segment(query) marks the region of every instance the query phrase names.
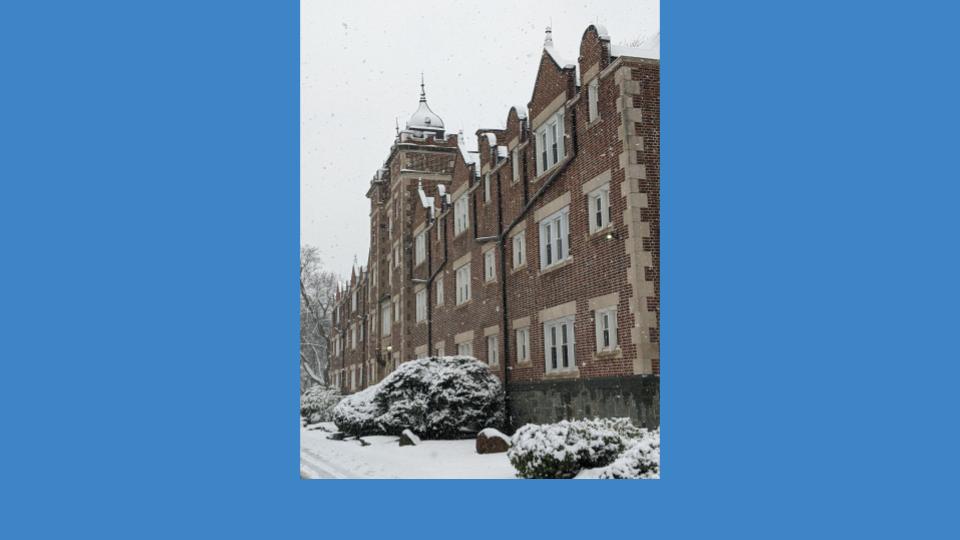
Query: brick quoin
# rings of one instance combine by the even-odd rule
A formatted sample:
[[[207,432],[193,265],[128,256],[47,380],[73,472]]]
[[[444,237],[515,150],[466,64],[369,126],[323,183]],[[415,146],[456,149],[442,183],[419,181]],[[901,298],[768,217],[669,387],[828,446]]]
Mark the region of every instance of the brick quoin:
[[[337,295],[333,324],[336,346],[327,377],[349,394],[379,382],[402,362],[435,354],[440,347],[446,355],[457,354],[457,339],[471,336],[473,355],[485,362],[488,357],[486,334],[497,334],[499,363],[490,369],[500,377],[509,369],[508,383],[528,388],[559,381],[659,378],[660,264],[659,213],[659,60],[634,49],[612,47],[603,27],[591,25],[583,33],[577,67],[558,58],[548,34],[529,103],[508,110],[504,129],[477,129],[477,150],[466,149],[461,135],[446,133],[441,119],[430,111],[423,91],[419,110],[398,134],[384,162],[372,179],[365,195],[370,199],[370,246],[367,265],[356,270]],[[575,302],[575,372],[547,373],[540,311]],[[541,271],[538,210],[569,196],[569,264]],[[562,109],[566,165],[524,214],[524,209],[552,175],[551,169],[537,177],[534,124]],[[613,352],[597,353],[592,299],[611,298],[615,293],[619,349]],[[590,234],[588,196],[582,186],[608,175],[611,228]],[[455,262],[470,260],[471,300],[457,305]],[[529,319],[529,361],[518,363],[514,321]],[[468,200],[469,228],[455,235],[454,201],[461,196]],[[513,235],[524,230],[526,265],[513,269]],[[598,80],[597,119],[589,121],[588,84]],[[425,288],[429,318],[420,322],[416,316],[416,294]],[[496,278],[488,283],[484,276],[484,252],[495,253]],[[425,234],[426,259],[415,261],[416,236]],[[381,318],[387,305],[393,319],[388,336],[383,333]],[[506,279],[507,320],[503,320],[502,280]],[[501,249],[497,238],[516,220]],[[443,304],[437,304],[437,281],[442,282]],[[659,392],[651,406],[658,423]],[[490,201],[485,198],[485,177],[490,176]],[[352,328],[364,336],[352,347]],[[587,414],[567,411],[561,417]],[[352,298],[355,291],[359,300],[354,310]],[[514,178],[514,157],[520,174]]]

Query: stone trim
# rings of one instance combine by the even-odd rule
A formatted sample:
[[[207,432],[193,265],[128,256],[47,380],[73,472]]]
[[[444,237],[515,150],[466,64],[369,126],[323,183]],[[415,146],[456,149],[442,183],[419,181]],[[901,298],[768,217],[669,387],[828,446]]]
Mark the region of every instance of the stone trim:
[[[564,317],[575,316],[576,314],[576,300],[542,310],[538,314],[538,320],[543,323]]]
[[[569,190],[554,199],[550,202],[535,211],[534,215],[534,219],[537,223],[565,207],[570,205],[571,196]]]
[[[581,79],[581,87],[585,87],[593,78],[599,74],[599,61],[589,68],[582,74]]]
[[[425,229],[427,225],[427,221],[424,221],[414,229],[412,234],[415,237],[421,233]]]
[[[511,324],[511,330],[517,330],[530,327],[531,323],[531,318],[528,316],[522,318],[514,319]]]
[[[414,353],[417,358],[423,357],[427,356],[429,352],[427,348],[427,345],[422,345],[414,348]]]
[[[465,332],[459,333],[454,336],[454,344],[460,344],[468,342],[472,342],[474,339],[474,331],[470,330]]]
[[[425,290],[426,286],[425,284],[421,283],[416,285],[415,284],[413,291],[415,294],[420,292],[421,291]]]
[[[606,184],[611,183],[611,171],[608,169],[585,183],[581,187],[583,194],[587,194],[592,192]]]
[[[451,194],[451,200],[454,202],[469,189],[469,185],[466,181],[456,190]]]
[[[516,225],[514,227],[511,231],[509,236],[511,239],[517,235],[526,231],[527,227],[527,221],[528,220],[524,219]]]
[[[626,335],[636,347],[637,355],[633,360],[633,374],[653,374],[652,360],[659,357],[659,344],[650,341],[649,328],[658,327],[656,312],[647,311],[646,299],[655,295],[654,283],[646,280],[644,268],[653,266],[652,254],[644,248],[644,239],[651,236],[649,223],[642,221],[642,211],[649,203],[647,195],[641,192],[639,181],[646,178],[644,164],[636,162],[636,150],[643,148],[643,139],[635,134],[634,124],[643,121],[639,111],[633,107],[633,95],[640,93],[640,82],[632,80],[632,67],[622,65],[613,71],[615,83],[619,88],[619,96],[617,100],[617,109],[621,114],[621,124],[618,128],[618,138],[622,144],[622,152],[618,163],[625,173],[620,192],[627,204],[623,214],[623,219],[627,229],[627,236],[624,242],[628,258],[627,279],[631,292],[627,299],[627,306],[635,321],[633,326],[619,335],[621,349],[626,342]]]
[[[485,243],[481,245],[481,254],[485,254],[495,248],[497,244],[496,242],[491,241]]]
[[[535,117],[531,123],[531,132],[535,132],[540,127],[560,109],[566,102],[566,91],[560,91],[562,92],[558,95]]]
[[[514,148],[515,148],[520,144],[519,140],[519,136],[517,136],[510,140],[507,145],[508,152],[512,152]]]
[[[494,335],[499,335],[499,331],[500,329],[498,325],[488,327],[484,328],[483,333],[484,337],[486,337]]]
[[[472,258],[472,251],[468,251],[468,252],[459,258],[454,261],[452,268],[455,270],[459,268],[465,264],[470,262]]]
[[[592,298],[588,300],[588,310],[593,311],[611,307],[616,308],[619,303],[619,292],[614,292],[601,296]]]

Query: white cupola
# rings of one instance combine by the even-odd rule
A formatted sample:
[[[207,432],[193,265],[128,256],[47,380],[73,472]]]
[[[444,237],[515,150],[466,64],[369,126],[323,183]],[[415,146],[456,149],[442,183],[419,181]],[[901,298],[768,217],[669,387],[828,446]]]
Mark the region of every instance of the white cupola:
[[[429,132],[436,135],[442,136],[444,131],[444,124],[441,118],[431,110],[427,103],[425,95],[425,87],[422,76],[421,85],[421,93],[419,106],[417,110],[406,123],[406,129],[410,131]]]

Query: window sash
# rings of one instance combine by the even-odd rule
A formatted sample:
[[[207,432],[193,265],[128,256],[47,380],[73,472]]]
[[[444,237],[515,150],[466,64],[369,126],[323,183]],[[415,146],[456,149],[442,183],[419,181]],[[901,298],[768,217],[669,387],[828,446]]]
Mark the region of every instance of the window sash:
[[[540,224],[541,248],[541,266],[544,270],[569,258],[568,235],[569,237],[568,208],[564,209],[544,219]]]
[[[545,367],[547,372],[576,370],[575,353],[575,344],[573,323],[575,319],[573,317],[544,322],[544,337]]]
[[[588,88],[589,116],[589,121],[594,121],[598,116],[598,80],[595,79],[589,83]]]
[[[487,355],[488,365],[495,366],[499,365],[498,350],[498,336],[487,336]]]
[[[443,278],[438,278],[436,286],[436,301],[438,306],[444,305],[444,293]]]
[[[517,362],[524,362],[529,360],[529,328],[523,328],[516,331],[517,353]]]
[[[618,347],[617,322],[616,308],[609,308],[595,311],[596,337],[597,352],[614,350]]]

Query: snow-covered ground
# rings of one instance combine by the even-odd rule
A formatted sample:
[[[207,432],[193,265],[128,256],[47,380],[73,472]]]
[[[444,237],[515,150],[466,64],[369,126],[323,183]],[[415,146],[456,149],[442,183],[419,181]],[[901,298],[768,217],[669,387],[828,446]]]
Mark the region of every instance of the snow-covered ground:
[[[508,479],[516,477],[516,472],[504,453],[477,455],[475,448],[475,439],[446,441],[426,440],[419,445],[399,447],[397,436],[372,436],[362,437],[371,445],[363,447],[357,440],[336,441],[327,439],[328,431],[301,428],[301,476],[305,478],[464,479]],[[337,431],[332,423],[320,424],[331,431]]]

